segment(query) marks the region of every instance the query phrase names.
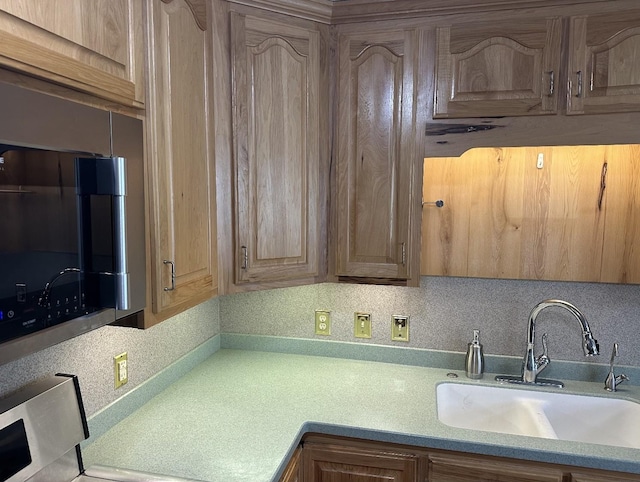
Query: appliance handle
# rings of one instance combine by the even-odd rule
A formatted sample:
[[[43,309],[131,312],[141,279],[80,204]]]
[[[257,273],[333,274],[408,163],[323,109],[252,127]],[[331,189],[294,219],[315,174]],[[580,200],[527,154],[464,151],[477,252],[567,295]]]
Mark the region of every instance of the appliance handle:
[[[121,310],[127,310],[130,306],[130,286],[127,255],[127,225],[126,218],[127,214],[126,207],[126,159],[122,157],[114,157],[110,159],[113,163],[114,183],[113,196],[112,200],[113,206],[114,228],[114,269],[116,289],[116,309]]]
[[[131,306],[130,283],[130,277],[128,269],[127,248],[127,219],[126,202],[127,192],[126,161],[125,157],[101,157],[97,158],[76,158],[77,191],[79,195],[110,195],[112,204],[113,226],[113,246],[114,262],[112,275],[115,285],[115,300],[114,307],[118,310],[127,310]]]

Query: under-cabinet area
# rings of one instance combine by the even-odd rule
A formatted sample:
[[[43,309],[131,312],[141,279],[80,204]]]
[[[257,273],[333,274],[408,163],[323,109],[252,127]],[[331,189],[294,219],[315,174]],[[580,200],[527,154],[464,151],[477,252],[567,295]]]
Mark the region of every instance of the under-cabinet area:
[[[619,283],[640,283],[640,253],[634,248],[640,235],[640,227],[638,223],[640,191],[640,145],[611,145],[607,146],[573,146],[473,149],[456,158],[426,158],[424,168],[423,198],[426,202],[423,207],[421,274],[428,275],[467,276],[473,277]]]

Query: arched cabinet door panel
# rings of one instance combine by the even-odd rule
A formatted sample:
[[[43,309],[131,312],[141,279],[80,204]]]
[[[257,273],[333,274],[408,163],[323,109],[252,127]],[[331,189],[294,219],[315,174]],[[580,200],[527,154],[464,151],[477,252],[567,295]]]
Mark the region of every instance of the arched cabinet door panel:
[[[231,12],[231,44],[235,189],[235,283],[239,284],[283,281],[301,279],[313,279],[319,272],[321,217],[320,161],[323,150],[320,145],[320,104],[327,99],[321,97],[321,36],[318,30]]]
[[[194,13],[195,0],[146,0],[146,7],[148,55],[147,124],[147,158],[149,175],[151,295],[151,303],[156,322],[168,318],[217,294],[217,238],[215,192],[215,170],[212,145],[213,127],[211,104],[211,48],[210,29],[206,29],[206,9]]]
[[[640,111],[640,10],[630,12],[572,17],[570,23],[569,75],[568,114],[580,114]]]
[[[417,257],[412,231],[416,209],[412,187],[416,173],[416,161],[421,159],[417,146],[417,120],[418,56],[420,36],[417,30],[400,31],[359,34],[344,34],[339,36],[337,148],[337,241],[336,268],[338,276],[395,280],[409,280],[418,273],[412,266]]]
[[[434,102],[434,118],[536,115],[557,113],[562,23],[560,17],[547,18],[528,18],[517,21],[484,23],[444,26],[437,29],[437,45],[436,90]]]

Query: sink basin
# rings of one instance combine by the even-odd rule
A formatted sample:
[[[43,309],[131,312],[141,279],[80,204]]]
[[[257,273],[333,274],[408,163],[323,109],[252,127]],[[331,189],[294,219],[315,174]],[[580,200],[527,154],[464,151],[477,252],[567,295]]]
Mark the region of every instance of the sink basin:
[[[436,389],[438,419],[449,426],[484,431],[608,445],[640,449],[640,404],[623,399],[512,388],[453,383],[440,383]]]

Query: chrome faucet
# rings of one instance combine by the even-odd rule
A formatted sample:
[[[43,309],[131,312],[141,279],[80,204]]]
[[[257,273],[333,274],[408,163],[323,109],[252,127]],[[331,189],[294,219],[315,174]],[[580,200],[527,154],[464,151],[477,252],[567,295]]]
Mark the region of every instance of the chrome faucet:
[[[538,374],[544,370],[550,363],[550,359],[547,352],[547,337],[546,333],[542,336],[543,351],[542,355],[536,357],[534,352],[535,342],[535,328],[538,315],[545,309],[551,307],[558,307],[563,308],[570,312],[576,318],[580,325],[582,331],[583,343],[583,349],[585,356],[590,356],[599,354],[599,347],[598,342],[594,339],[587,321],[584,315],[574,305],[562,300],[550,299],[538,303],[532,310],[529,316],[527,331],[527,345],[525,354],[523,360],[521,377],[499,376],[495,378],[499,381],[505,381],[516,383],[546,385],[560,387],[565,386],[562,382],[554,380],[538,379]]]
[[[614,360],[618,353],[618,343],[614,343],[610,361],[610,366],[608,374],[605,380],[605,390],[613,392],[617,391],[617,386],[623,382],[630,380],[625,374],[615,375],[614,368]]]

